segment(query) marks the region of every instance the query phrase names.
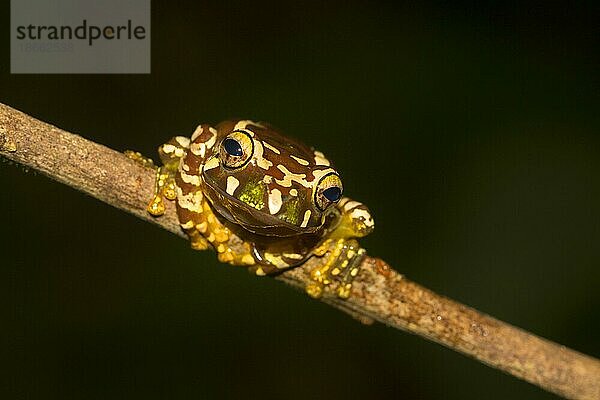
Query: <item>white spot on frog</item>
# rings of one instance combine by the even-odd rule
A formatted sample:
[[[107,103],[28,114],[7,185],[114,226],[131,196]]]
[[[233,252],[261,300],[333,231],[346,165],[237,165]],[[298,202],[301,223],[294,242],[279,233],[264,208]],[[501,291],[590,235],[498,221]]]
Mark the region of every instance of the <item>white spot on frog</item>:
[[[190,150],[193,154],[198,155],[203,158],[205,156],[206,150],[206,144],[204,143],[192,143],[190,147]]]
[[[367,227],[372,228],[374,225],[374,221],[371,215],[368,211],[363,208],[356,208],[351,212],[352,218],[358,219],[362,217],[364,223]]]
[[[282,203],[282,198],[281,193],[278,189],[274,189],[270,192],[268,201],[269,211],[272,215],[276,214],[281,209]]]
[[[289,156],[300,164],[304,166],[308,166],[309,164],[309,162],[308,161],[301,158],[297,157],[293,155]]]
[[[253,132],[248,129],[246,129],[248,125],[254,125],[259,127],[263,127],[262,125],[256,122],[249,120],[243,120],[237,122],[233,130],[239,130],[247,132],[251,137],[254,137],[254,132]]]
[[[180,226],[184,229],[190,229],[194,227],[194,222],[190,220],[191,221],[189,221],[185,223],[180,224]]]
[[[290,187],[293,181],[298,183],[305,187],[310,187],[310,183],[306,181],[306,174],[296,174],[289,171],[286,167],[282,165],[278,165],[277,168],[285,174],[282,180],[277,180],[276,178],[276,183],[284,187]]]
[[[183,194],[181,189],[179,187],[177,190],[177,198],[179,206],[185,209],[189,210],[193,212],[202,212],[202,202],[203,198],[202,191],[198,190],[194,192],[191,192],[185,195]]]
[[[163,152],[166,154],[172,154],[174,151],[175,153],[176,148],[173,144],[164,144],[162,147]]]
[[[255,141],[255,143],[260,143],[260,145],[256,146],[255,147],[255,154],[256,164],[261,168],[267,170],[273,165],[273,163],[264,157],[264,148],[262,144],[262,142],[259,142]]]
[[[203,127],[200,125],[199,124],[193,133],[191,137],[191,140],[194,141],[203,133]]]
[[[190,144],[190,139],[186,137],[182,136],[177,136],[175,139],[180,146],[184,148],[188,148]]]
[[[238,179],[232,176],[227,177],[227,182],[226,191],[227,193],[232,196],[239,185],[240,183]]]
[[[280,151],[275,147],[264,141],[262,142],[266,148],[272,151],[277,154],[280,154]]]
[[[310,210],[306,210],[304,216],[303,220],[300,226],[303,228],[307,226],[309,220],[311,215],[311,211]]]
[[[315,158],[315,162],[317,165],[321,165],[330,166],[330,164],[329,160],[325,157],[323,153],[319,151],[314,151]]]
[[[346,201],[343,205],[345,211],[349,211],[352,209],[361,205],[361,203],[356,201]]]
[[[216,129],[212,128],[210,128],[209,131],[211,134],[211,135],[210,139],[206,141],[206,147],[207,149],[211,149],[214,145],[216,141],[217,137],[217,133]]]
[[[186,172],[181,171],[180,173],[182,180],[186,183],[191,184],[195,186],[200,186],[200,180],[199,176],[195,175],[191,175],[184,173]]]
[[[209,170],[215,168],[219,166],[219,162],[218,158],[214,157],[211,157],[204,165],[204,171]]]

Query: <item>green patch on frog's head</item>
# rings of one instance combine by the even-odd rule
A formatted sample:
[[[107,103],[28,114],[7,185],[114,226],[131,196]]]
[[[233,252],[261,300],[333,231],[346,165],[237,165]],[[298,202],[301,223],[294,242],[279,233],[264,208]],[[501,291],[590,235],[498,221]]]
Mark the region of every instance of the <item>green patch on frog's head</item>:
[[[299,225],[301,215],[301,211],[299,205],[299,201],[296,197],[286,202],[285,208],[284,209],[280,216],[281,219],[291,224],[295,225]]]
[[[239,193],[237,197],[240,201],[255,209],[259,210],[259,211],[263,209],[265,204],[264,201],[265,196],[266,186],[262,181],[250,181],[245,184],[243,188],[238,189]]]

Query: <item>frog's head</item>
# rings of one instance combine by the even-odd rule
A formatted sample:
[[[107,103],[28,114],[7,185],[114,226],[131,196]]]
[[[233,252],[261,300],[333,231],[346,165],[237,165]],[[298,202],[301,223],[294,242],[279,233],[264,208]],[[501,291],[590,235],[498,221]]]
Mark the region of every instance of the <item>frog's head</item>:
[[[229,221],[255,233],[266,235],[289,236],[318,231],[323,225],[327,214],[331,211],[333,204],[341,200],[343,187],[338,174],[322,154],[296,141],[284,136],[267,125],[250,121],[228,121],[217,126],[218,134],[218,142],[213,154],[208,157],[202,168],[202,177],[207,195],[215,209]]]

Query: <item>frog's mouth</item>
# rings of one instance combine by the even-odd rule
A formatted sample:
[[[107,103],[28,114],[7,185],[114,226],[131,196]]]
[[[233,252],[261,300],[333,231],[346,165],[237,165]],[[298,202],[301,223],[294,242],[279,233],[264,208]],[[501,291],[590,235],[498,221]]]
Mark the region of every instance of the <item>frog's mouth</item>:
[[[258,210],[236,198],[230,196],[208,178],[205,181],[205,194],[214,210],[220,215],[231,223],[241,227],[255,234],[269,236],[286,237],[317,232],[323,225],[302,227],[287,222],[275,216]]]

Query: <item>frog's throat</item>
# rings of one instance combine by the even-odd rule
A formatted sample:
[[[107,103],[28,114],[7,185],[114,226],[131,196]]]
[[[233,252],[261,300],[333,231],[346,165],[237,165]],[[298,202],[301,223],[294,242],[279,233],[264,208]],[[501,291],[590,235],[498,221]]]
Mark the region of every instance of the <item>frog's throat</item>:
[[[323,224],[317,226],[304,228],[287,222],[272,215],[262,212],[251,207],[239,200],[230,196],[218,187],[211,185],[209,180],[204,180],[206,197],[213,209],[224,218],[231,223],[241,227],[248,231],[259,235],[283,237],[294,236],[313,233],[323,229]]]

